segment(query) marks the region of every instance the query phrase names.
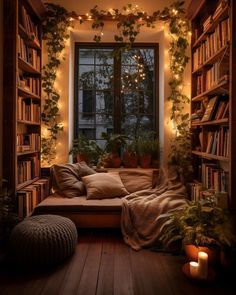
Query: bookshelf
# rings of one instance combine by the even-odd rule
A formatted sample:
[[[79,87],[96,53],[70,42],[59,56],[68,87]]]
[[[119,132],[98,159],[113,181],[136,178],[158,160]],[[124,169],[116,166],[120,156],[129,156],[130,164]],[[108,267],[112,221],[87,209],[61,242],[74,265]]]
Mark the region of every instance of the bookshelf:
[[[40,162],[41,104],[41,60],[42,52],[41,45],[42,39],[41,28],[41,24],[45,9],[41,0],[4,0],[4,70],[3,93],[4,97],[3,102],[3,136],[4,140],[3,145],[3,177],[8,180],[9,188],[13,191],[13,195],[18,205],[18,213],[21,218],[30,214],[34,207],[47,195],[48,187],[47,180],[40,178]]]
[[[219,200],[220,203],[228,203],[229,209],[236,211],[236,186],[234,182],[236,178],[235,166],[236,162],[236,85],[236,50],[232,42],[236,37],[236,3],[231,0],[221,0],[217,1],[209,0],[192,0],[187,11],[187,16],[191,22],[192,35],[191,46],[192,63],[191,86],[191,120],[192,142],[192,155],[195,181],[191,184],[192,199],[198,199],[203,198],[208,195],[209,191],[224,199],[225,201]]]

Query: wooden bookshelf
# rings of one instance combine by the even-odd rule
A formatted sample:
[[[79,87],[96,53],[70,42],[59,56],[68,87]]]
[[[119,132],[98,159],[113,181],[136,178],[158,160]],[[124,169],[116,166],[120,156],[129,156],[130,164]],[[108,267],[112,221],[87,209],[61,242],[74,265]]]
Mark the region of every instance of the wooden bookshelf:
[[[233,0],[225,1],[222,6],[221,1],[205,0],[192,0],[188,8],[187,15],[191,22],[192,32],[191,50],[192,54],[191,101],[191,114],[192,120],[191,124],[192,138],[192,155],[195,178],[195,182],[198,187],[202,184],[202,189],[211,189],[216,191],[213,176],[217,179],[217,187],[227,191],[229,202],[229,208],[236,211],[236,186],[233,184],[236,179],[236,173],[234,168],[236,164],[236,66],[236,49],[233,43],[236,38],[236,4]],[[218,97],[218,103],[211,120],[201,122],[205,107],[207,106],[203,104],[207,97],[209,101],[216,96]],[[220,108],[226,107],[228,103],[227,114],[223,117],[214,117],[221,112]],[[212,173],[207,187],[204,187],[206,180],[206,173]],[[209,75],[214,75],[213,79],[213,83],[208,81]],[[195,117],[195,114],[200,114],[199,119]],[[224,180],[224,186],[220,181]],[[212,69],[211,73],[208,71]]]
[[[4,74],[3,123],[3,136],[4,140],[3,145],[3,177],[9,182],[9,189],[13,191],[13,197],[17,197],[20,189],[21,191],[21,204],[27,207],[28,204],[36,201],[32,190],[32,197],[28,185],[34,185],[35,181],[40,182],[40,148],[41,122],[40,118],[41,114],[41,61],[42,51],[41,47],[42,39],[42,27],[41,25],[45,10],[44,6],[41,0],[4,0]],[[41,184],[36,185],[39,194],[44,194],[44,179]],[[24,198],[22,190],[27,190],[27,204],[22,203]],[[29,213],[29,207],[26,211]],[[16,198],[17,203],[19,198]]]

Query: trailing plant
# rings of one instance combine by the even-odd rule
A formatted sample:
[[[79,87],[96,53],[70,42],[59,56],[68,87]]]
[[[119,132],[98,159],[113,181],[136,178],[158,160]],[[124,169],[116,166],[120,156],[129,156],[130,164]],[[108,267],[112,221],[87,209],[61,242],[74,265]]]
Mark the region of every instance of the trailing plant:
[[[74,12],[69,13],[63,8],[57,5],[51,4],[47,4],[48,16],[45,21],[44,30],[47,42],[49,58],[49,62],[44,69],[43,84],[43,88],[46,90],[47,98],[42,118],[48,129],[51,134],[51,139],[42,138],[42,158],[49,162],[55,155],[55,142],[57,138],[58,132],[62,130],[63,126],[57,122],[59,114],[58,101],[60,97],[59,93],[55,90],[54,85],[56,77],[56,70],[60,63],[58,56],[65,46],[64,40],[69,37],[67,33],[67,29],[70,24],[70,17],[79,20],[80,24],[87,20],[91,21],[91,27],[99,32],[94,37],[94,42],[101,42],[104,33],[105,21],[110,20],[116,21],[118,33],[114,33],[114,41],[120,44],[119,50],[129,50],[140,32],[142,27],[147,27],[154,28],[157,21],[162,21],[168,26],[170,35],[172,39],[169,50],[170,60],[170,69],[172,73],[172,77],[169,83],[171,89],[171,93],[168,99],[172,104],[170,119],[173,123],[175,134],[171,142],[171,150],[169,156],[169,164],[177,166],[185,181],[190,174],[191,170],[191,166],[190,162],[191,158],[189,124],[189,117],[184,108],[186,104],[189,104],[189,98],[182,93],[183,87],[183,76],[184,70],[189,59],[186,55],[186,51],[188,44],[188,24],[184,16],[184,1],[176,1],[169,7],[165,7],[162,11],[158,10],[149,15],[145,12],[139,9],[137,5],[128,4],[121,9],[102,10],[98,10],[97,5],[89,11],[91,12],[83,16],[78,16]]]
[[[171,149],[169,155],[169,164],[177,167],[184,181],[187,181],[191,175],[192,170],[191,161],[190,135],[189,126],[189,115],[185,110],[185,106],[190,104],[189,97],[183,94],[183,74],[189,59],[186,54],[186,50],[188,46],[188,23],[185,18],[184,13],[185,11],[183,7],[185,1],[176,1],[169,7],[165,7],[162,11],[158,10],[149,15],[145,12],[141,11],[138,7],[131,4],[124,6],[121,11],[118,9],[102,10],[98,10],[97,6],[91,9],[89,14],[79,17],[81,24],[86,20],[92,21],[92,28],[100,31],[94,37],[94,41],[101,43],[105,24],[104,20],[112,20],[117,22],[117,27],[118,33],[114,35],[114,40],[122,45],[118,50],[129,50],[135,41],[143,26],[154,28],[157,21],[163,21],[168,26],[171,39],[169,51],[170,61],[170,68],[172,76],[169,82],[171,93],[168,99],[172,104],[170,117],[170,121],[172,121],[175,134],[171,141]],[[115,54],[118,56],[119,52]]]
[[[57,76],[57,70],[61,63],[61,54],[65,47],[65,41],[69,38],[68,29],[71,24],[70,14],[61,6],[50,3],[45,3],[47,12],[43,26],[43,34],[46,41],[47,54],[48,56],[47,62],[42,69],[42,87],[45,94],[42,116],[42,121],[46,128],[46,134],[42,134],[41,149],[42,161],[49,164],[55,157],[56,151],[55,147],[59,132],[63,130],[63,125],[59,121],[59,108],[58,104],[60,97],[60,92],[55,88],[55,83]]]

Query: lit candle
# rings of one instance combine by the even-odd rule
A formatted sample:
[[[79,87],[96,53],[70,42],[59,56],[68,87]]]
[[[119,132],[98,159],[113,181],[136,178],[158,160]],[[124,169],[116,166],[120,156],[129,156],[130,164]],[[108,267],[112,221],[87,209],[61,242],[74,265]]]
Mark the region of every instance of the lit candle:
[[[199,252],[198,255],[198,263],[199,265],[198,274],[200,278],[206,279],[208,275],[208,254],[204,252]]]
[[[190,275],[193,277],[198,277],[198,270],[199,266],[197,262],[193,261],[192,261],[188,264],[190,264]]]

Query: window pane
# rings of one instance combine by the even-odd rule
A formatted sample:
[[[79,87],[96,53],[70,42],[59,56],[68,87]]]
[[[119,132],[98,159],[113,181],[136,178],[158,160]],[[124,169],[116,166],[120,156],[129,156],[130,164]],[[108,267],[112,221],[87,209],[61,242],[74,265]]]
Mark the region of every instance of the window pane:
[[[90,138],[96,139],[101,148],[105,143],[101,138],[101,132],[112,133],[123,133],[133,137],[137,137],[148,131],[155,131],[156,113],[156,84],[155,47],[136,47],[127,52],[121,52],[120,58],[116,60],[113,55],[114,48],[97,48],[95,44],[93,48],[81,48],[77,45],[76,55],[78,53],[78,63],[75,67],[79,75],[75,78],[77,91],[76,95],[78,110],[77,122],[74,130],[81,130]]]

